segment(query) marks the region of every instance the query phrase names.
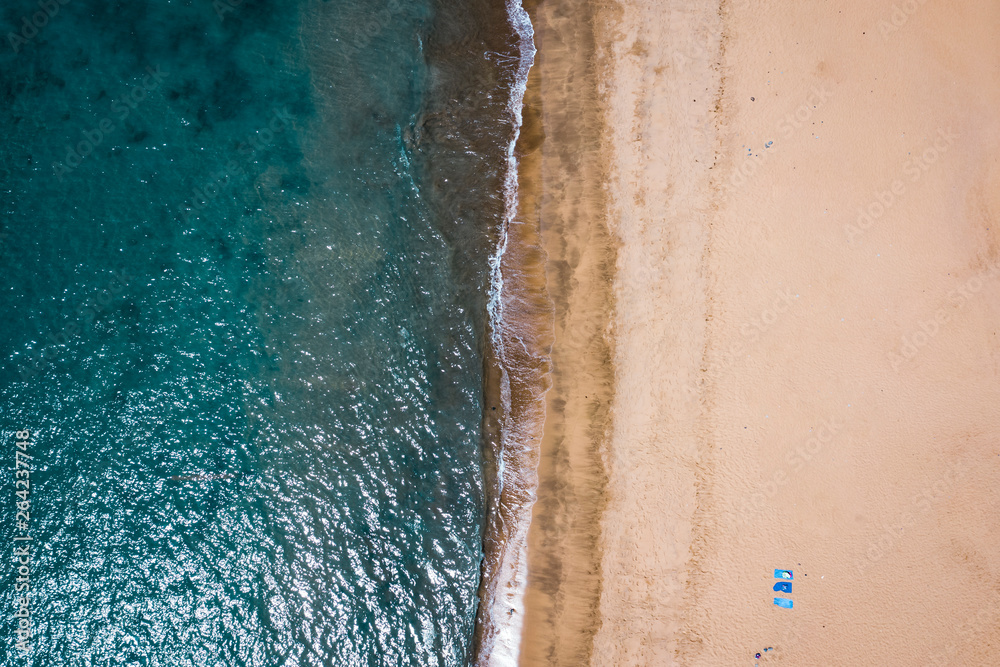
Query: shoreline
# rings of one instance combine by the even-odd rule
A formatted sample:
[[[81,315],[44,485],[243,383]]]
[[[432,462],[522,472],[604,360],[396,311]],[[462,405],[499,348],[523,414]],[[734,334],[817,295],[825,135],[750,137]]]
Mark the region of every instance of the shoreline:
[[[538,221],[532,214],[538,194],[536,155],[542,139],[537,119],[525,99],[536,53],[531,20],[519,0],[508,0],[506,5],[511,26],[520,43],[520,62],[512,84],[507,111],[513,122],[504,194],[505,211],[497,246],[490,259],[491,273],[487,345],[484,357],[484,421],[488,499],[476,627],[472,647],[472,664],[495,667],[516,666],[521,640],[521,621],[513,615],[521,608],[527,574],[527,535],[536,488],[540,436],[545,414],[544,396],[549,389],[552,306],[546,287],[544,270],[546,259],[538,233]]]

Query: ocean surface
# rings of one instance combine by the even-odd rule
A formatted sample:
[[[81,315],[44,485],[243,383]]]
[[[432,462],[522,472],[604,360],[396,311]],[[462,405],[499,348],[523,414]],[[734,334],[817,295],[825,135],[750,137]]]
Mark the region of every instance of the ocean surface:
[[[0,286],[0,430],[3,434],[0,529],[6,555],[0,568],[0,664],[73,667],[464,665],[472,656],[493,463],[484,454],[484,357],[488,352],[489,261],[499,240],[513,122],[508,109],[519,49],[502,4],[421,0],[100,0],[8,0],[0,11],[0,174],[2,282]]]

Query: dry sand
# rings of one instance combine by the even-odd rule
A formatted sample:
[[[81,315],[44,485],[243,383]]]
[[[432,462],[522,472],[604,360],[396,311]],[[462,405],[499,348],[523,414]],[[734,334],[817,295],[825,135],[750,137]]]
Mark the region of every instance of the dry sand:
[[[556,317],[553,371],[529,545],[521,662],[525,665],[1000,665],[1000,383],[1000,165],[1000,5],[992,0],[848,0],[836,3],[644,0],[605,5],[579,0],[547,0],[531,8],[539,52],[532,85],[545,136],[540,159],[540,195],[532,202],[540,223]],[[772,605],[773,568],[794,569],[791,611]]]

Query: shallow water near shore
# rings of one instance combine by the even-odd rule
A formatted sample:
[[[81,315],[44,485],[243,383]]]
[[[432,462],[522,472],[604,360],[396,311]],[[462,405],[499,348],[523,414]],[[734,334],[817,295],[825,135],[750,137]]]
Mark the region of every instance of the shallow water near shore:
[[[510,120],[505,112],[513,44],[499,27],[488,32],[472,6],[449,14],[442,2],[99,3],[76,0],[60,7],[32,37],[0,54],[0,84],[6,140],[0,145],[6,321],[0,330],[2,425],[13,458],[13,431],[31,430],[31,598],[34,665],[461,665],[471,658],[486,513],[482,428],[488,255],[496,246]],[[32,1],[7,4],[1,16],[8,31],[39,9]],[[5,607],[14,608],[14,569],[3,570]],[[4,497],[13,498],[14,477],[0,480]],[[8,544],[16,532],[12,517],[1,529]],[[14,618],[0,620],[4,636],[14,636]]]

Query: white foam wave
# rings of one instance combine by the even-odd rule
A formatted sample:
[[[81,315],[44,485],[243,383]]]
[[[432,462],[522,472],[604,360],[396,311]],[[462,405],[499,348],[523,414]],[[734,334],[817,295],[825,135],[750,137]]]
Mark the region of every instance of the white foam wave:
[[[505,484],[518,481],[507,477],[518,476],[523,472],[507,466],[504,457],[506,452],[525,447],[526,436],[511,419],[511,382],[512,362],[505,348],[505,334],[509,336],[511,324],[504,315],[506,295],[503,271],[503,258],[508,249],[510,224],[515,224],[519,206],[518,161],[515,151],[522,123],[522,111],[529,73],[536,51],[533,40],[534,32],[529,16],[519,0],[507,0],[508,14],[519,41],[519,58],[507,110],[513,120],[513,133],[507,149],[507,163],[504,181],[504,215],[496,250],[489,260],[491,277],[488,307],[491,341],[501,367],[500,396],[502,403],[501,443],[498,465],[498,497],[502,497]],[[526,553],[528,522],[530,518],[530,507],[524,506],[516,513],[519,520],[516,526],[502,526],[504,551],[491,588],[491,595],[483,602],[490,605],[486,622],[491,625],[487,632],[487,642],[481,655],[487,667],[513,667],[517,665],[520,647],[522,614],[507,614],[508,609],[521,610],[526,578]]]

